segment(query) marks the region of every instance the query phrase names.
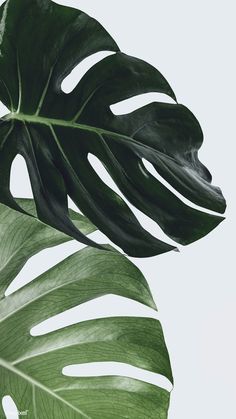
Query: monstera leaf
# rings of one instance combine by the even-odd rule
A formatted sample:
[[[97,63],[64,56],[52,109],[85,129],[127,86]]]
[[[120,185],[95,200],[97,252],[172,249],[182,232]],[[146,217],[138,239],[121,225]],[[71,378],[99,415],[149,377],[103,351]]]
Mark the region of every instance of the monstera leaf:
[[[87,248],[77,252],[12,294],[5,296],[6,289],[29,257],[44,248],[70,240],[70,237],[52,229],[36,219],[15,211],[1,204],[0,209],[0,271],[1,275],[0,312],[0,333],[2,341],[0,352],[0,373],[1,379],[0,396],[11,395],[19,411],[27,410],[30,419],[67,419],[86,418],[103,419],[120,418],[141,419],[145,418],[166,419],[169,401],[169,391],[128,377],[116,376],[84,377],[71,377],[63,375],[62,370],[66,365],[110,361],[125,363],[163,375],[172,383],[172,374],[168,355],[159,321],[151,318],[121,317],[96,319],[79,323],[39,336],[32,336],[30,332],[31,328],[46,319],[77,305],[107,294],[114,294],[132,299],[155,309],[154,303],[147,283],[140,271],[127,259],[118,252]],[[84,218],[73,213],[72,217],[78,227],[85,235],[95,228]],[[29,200],[21,200],[16,203],[27,211],[31,211],[33,203]],[[1,405],[0,416],[5,416]]]
[[[12,161],[18,152],[25,158],[31,180],[38,216],[41,220],[84,243],[94,245],[74,224],[68,215],[67,194],[71,197],[80,210],[104,233],[127,253],[134,256],[150,256],[168,251],[174,247],[155,238],[143,228],[122,198],[114,192],[102,181],[89,162],[88,157],[90,152],[102,162],[126,198],[137,208],[157,222],[166,234],[178,243],[187,244],[204,236],[221,222],[222,217],[191,208],[183,202],[146,169],[142,159],[149,161],[163,178],[187,199],[204,208],[223,213],[225,208],[225,202],[219,189],[211,185],[211,175],[198,159],[198,150],[202,143],[203,137],[199,123],[187,108],[179,104],[153,103],[126,115],[115,116],[110,109],[111,105],[133,96],[148,92],[161,92],[175,100],[175,95],[165,78],[152,66],[140,60],[121,53],[111,37],[98,22],[80,11],[57,5],[49,0],[9,0],[0,8],[0,98],[11,112],[0,121],[0,201],[13,208],[20,210],[9,189],[10,170]],[[113,51],[114,54],[102,60],[88,71],[71,94],[65,94],[61,88],[62,81],[75,66],[87,57],[101,50]]]

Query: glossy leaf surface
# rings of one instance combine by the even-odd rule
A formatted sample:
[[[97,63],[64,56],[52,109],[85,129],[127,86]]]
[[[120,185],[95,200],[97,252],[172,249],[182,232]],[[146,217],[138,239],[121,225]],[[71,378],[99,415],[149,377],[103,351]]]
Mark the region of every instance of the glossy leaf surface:
[[[78,10],[57,5],[49,0],[9,0],[0,8],[0,98],[10,111],[9,115],[2,119],[0,127],[0,202],[19,210],[9,190],[9,179],[12,160],[19,153],[26,159],[39,218],[44,222],[87,244],[96,245],[73,225],[68,213],[67,200],[68,194],[79,208],[95,225],[128,254],[134,256],[150,256],[172,250],[173,246],[156,239],[142,227],[124,200],[102,181],[88,160],[88,155],[92,154],[100,159],[124,195],[134,206],[157,222],[169,237],[182,244],[188,244],[206,235],[222,221],[222,217],[208,214],[190,207],[184,203],[146,169],[142,159],[148,160],[162,177],[187,199],[204,208],[223,213],[225,208],[225,202],[220,190],[211,185],[211,175],[198,159],[198,150],[202,143],[203,137],[198,121],[187,108],[179,104],[153,103],[126,115],[115,116],[109,107],[113,104],[141,93],[154,92],[164,93],[175,100],[175,95],[165,78],[152,66],[140,60],[121,53],[112,38],[98,22]],[[61,83],[74,67],[92,54],[102,50],[115,52],[91,68],[69,95],[61,90]]]
[[[72,364],[80,364],[94,362],[120,362],[161,374],[172,382],[171,368],[161,326],[158,320],[152,318],[132,317],[114,317],[90,320],[74,324],[43,335],[33,336],[29,333],[32,327],[53,316],[78,305],[106,294],[113,294],[132,299],[155,309],[154,303],[147,282],[139,270],[126,258],[118,252],[87,248],[75,253],[12,294],[5,296],[5,290],[25,261],[32,255],[46,247],[66,241],[66,236],[53,230],[36,219],[0,205],[1,234],[0,247],[0,274],[1,288],[0,311],[0,333],[1,337],[0,360],[0,375],[1,379],[0,396],[11,395],[19,411],[28,410],[29,419],[47,418],[52,419],[74,419],[81,418],[104,419],[127,417],[131,419],[155,418],[166,419],[169,402],[169,392],[156,386],[127,377],[117,376],[91,377],[69,377],[62,374],[63,367]],[[76,225],[86,234],[94,228],[80,215]],[[32,205],[31,201],[17,202],[29,209]],[[0,416],[5,417],[1,406],[0,407]]]

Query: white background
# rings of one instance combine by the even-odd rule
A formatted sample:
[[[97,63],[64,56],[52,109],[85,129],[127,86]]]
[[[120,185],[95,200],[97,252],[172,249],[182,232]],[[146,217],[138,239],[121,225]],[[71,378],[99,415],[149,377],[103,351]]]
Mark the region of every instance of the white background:
[[[235,105],[234,101],[235,91],[235,9],[232,1],[220,1],[200,0],[196,2],[187,0],[169,1],[152,0],[140,1],[122,0],[110,2],[106,0],[62,0],[57,3],[78,7],[98,19],[116,40],[122,51],[141,58],[156,66],[165,76],[176,93],[179,102],[188,106],[200,121],[205,135],[205,142],[200,152],[200,158],[212,172],[214,183],[221,186],[228,202],[227,219],[210,235],[188,247],[180,247],[180,253],[173,252],[154,258],[133,260],[141,269],[148,281],[159,309],[158,317],[162,323],[172,363],[175,385],[171,401],[169,419],[236,419],[236,386],[235,382],[236,368],[235,356],[236,352],[235,324],[236,316],[235,299],[236,295],[234,254],[235,214]],[[75,309],[37,329],[40,333],[68,323],[106,315],[156,315],[149,310],[136,303],[131,303],[120,298],[108,296]],[[12,291],[81,246],[76,242],[42,253],[27,264],[11,288]],[[152,375],[135,369],[110,365],[105,367],[91,366],[86,369],[69,370],[75,372],[97,374],[119,372],[153,382],[159,382]],[[12,191],[19,196],[30,196],[30,188],[22,159],[17,158],[12,169]],[[163,233],[149,220],[135,211],[146,227],[163,238]],[[78,73],[74,72],[65,88],[78,81]],[[141,106],[147,98],[138,98],[130,106]],[[97,169],[105,177],[108,184],[115,188],[113,184],[98,164]],[[99,233],[95,233],[94,237],[104,242],[104,237]]]

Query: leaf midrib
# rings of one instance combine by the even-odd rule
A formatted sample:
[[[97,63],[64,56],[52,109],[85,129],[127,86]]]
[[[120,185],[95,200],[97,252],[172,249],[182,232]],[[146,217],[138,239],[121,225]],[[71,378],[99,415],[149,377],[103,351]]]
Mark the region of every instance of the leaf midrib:
[[[130,139],[131,137],[111,131],[96,127],[84,124],[80,124],[76,122],[73,120],[68,120],[70,121],[54,118],[48,118],[44,116],[39,116],[35,114],[33,115],[29,115],[21,113],[11,113],[2,118],[8,120],[17,120],[23,122],[36,123],[50,126],[54,125],[85,130],[86,130],[98,133],[106,133],[110,135],[114,135],[120,137]]]
[[[84,417],[84,418],[91,419],[91,417],[82,412],[82,411],[74,406],[62,397],[57,394],[52,390],[36,380],[13,366],[13,365],[1,358],[0,359],[0,366],[17,375],[21,378],[27,381],[32,387],[34,386],[42,390],[58,400],[70,408]]]
[[[131,136],[113,131],[107,130],[103,128],[96,127],[91,125],[81,124],[78,123],[73,120],[68,120],[70,121],[54,118],[48,118],[44,116],[39,116],[35,114],[31,115],[16,112],[16,113],[13,112],[1,118],[4,120],[14,120],[18,121],[38,124],[45,125],[49,127],[54,126],[60,126],[69,128],[78,129],[95,133],[99,135],[107,135],[120,140],[126,140],[132,143],[136,146],[138,145],[148,150],[148,151],[152,150],[159,155],[167,159],[174,161],[174,158],[170,156],[167,156],[159,150],[157,150],[150,146],[144,144]]]

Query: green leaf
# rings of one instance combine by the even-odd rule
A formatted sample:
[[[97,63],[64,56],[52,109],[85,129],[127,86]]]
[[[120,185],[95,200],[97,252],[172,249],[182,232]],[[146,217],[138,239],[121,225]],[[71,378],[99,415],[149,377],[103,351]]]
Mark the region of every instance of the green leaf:
[[[0,300],[13,278],[17,275],[29,258],[44,249],[64,243],[72,238],[50,227],[35,219],[33,223],[31,217],[14,211],[9,212],[9,208],[0,204],[0,262],[1,270],[0,293]],[[96,230],[89,220],[85,217],[71,210],[70,211],[71,218],[76,226],[86,235]],[[36,213],[33,200],[28,199],[17,199],[16,201],[25,211],[35,215]]]
[[[198,121],[187,108],[179,104],[153,103],[127,115],[115,116],[109,108],[112,104],[139,94],[150,92],[164,93],[175,100],[175,95],[165,78],[152,66],[142,61],[119,52],[116,43],[98,22],[78,10],[57,5],[49,0],[9,0],[1,7],[0,42],[0,98],[10,110],[10,114],[0,122],[0,201],[20,211],[9,189],[9,179],[12,160],[19,153],[26,159],[39,218],[44,222],[87,244],[96,245],[74,226],[68,214],[67,193],[85,215],[103,232],[130,256],[150,256],[172,250],[173,247],[155,238],[142,227],[123,199],[104,183],[88,161],[88,154],[92,153],[102,162],[126,198],[137,208],[157,222],[166,234],[180,244],[188,244],[204,236],[219,224],[223,218],[194,209],[184,203],[145,168],[143,159],[148,160],[162,177],[187,199],[204,208],[223,213],[225,209],[225,202],[220,189],[211,185],[211,175],[198,159],[198,150],[202,143],[203,137]],[[103,50],[117,52],[102,60],[88,71],[71,94],[65,94],[61,89],[62,81],[78,63],[94,53]]]
[[[74,324],[40,336],[33,336],[29,333],[32,327],[49,318],[68,309],[106,294],[113,294],[132,299],[155,309],[154,303],[147,282],[137,267],[117,251],[107,251],[88,247],[75,253],[12,294],[5,296],[4,291],[15,274],[30,256],[46,247],[54,245],[70,239],[46,226],[36,219],[20,213],[0,204],[1,233],[0,248],[0,277],[2,293],[0,303],[0,334],[2,338],[0,353],[0,375],[1,379],[0,396],[10,395],[20,411],[29,410],[29,417],[33,419],[49,418],[64,419],[86,418],[103,419],[117,418],[141,419],[146,418],[167,419],[169,392],[156,386],[130,378],[117,376],[69,378],[61,373],[65,365],[95,362],[120,362],[161,374],[172,382],[171,368],[161,326],[158,320],[152,318],[120,317],[96,319]],[[80,215],[77,224],[85,234],[93,229]],[[33,204],[28,200],[20,203],[28,210]],[[2,407],[0,407],[0,416],[4,417]]]

